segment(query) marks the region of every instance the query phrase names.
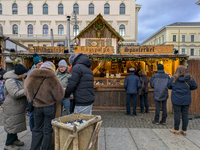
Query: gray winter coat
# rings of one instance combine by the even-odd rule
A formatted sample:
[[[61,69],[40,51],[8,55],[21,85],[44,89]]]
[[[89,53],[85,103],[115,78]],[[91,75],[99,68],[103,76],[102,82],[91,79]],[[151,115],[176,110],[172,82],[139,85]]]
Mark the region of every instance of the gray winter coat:
[[[170,78],[169,75],[165,74],[166,73],[162,70],[158,70],[151,78],[150,81],[150,85],[154,90],[154,99],[158,101],[163,101],[168,99],[168,89],[167,85]]]
[[[67,72],[64,74],[63,75],[60,71],[59,73],[58,71],[57,76],[61,83],[64,88],[66,88],[68,83],[68,79],[70,76],[71,75]]]
[[[12,134],[18,133],[23,131],[26,130],[26,121],[25,114],[26,102],[26,98],[24,95],[24,84],[23,80],[19,78],[19,76],[14,73],[14,70],[13,70],[4,74],[4,79],[6,79],[6,80],[4,88],[4,96],[6,97],[4,103],[4,113],[3,111],[4,117],[4,128],[7,133]],[[15,81],[16,79],[17,83]]]

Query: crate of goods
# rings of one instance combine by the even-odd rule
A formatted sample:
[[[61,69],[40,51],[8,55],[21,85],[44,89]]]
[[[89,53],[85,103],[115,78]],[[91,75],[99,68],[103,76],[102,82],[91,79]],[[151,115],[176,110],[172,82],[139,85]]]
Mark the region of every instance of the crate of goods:
[[[84,114],[78,114],[73,114],[54,119],[53,119],[51,123],[52,123],[55,135],[55,150],[98,150],[98,134],[102,124],[101,117],[101,116],[88,115]]]

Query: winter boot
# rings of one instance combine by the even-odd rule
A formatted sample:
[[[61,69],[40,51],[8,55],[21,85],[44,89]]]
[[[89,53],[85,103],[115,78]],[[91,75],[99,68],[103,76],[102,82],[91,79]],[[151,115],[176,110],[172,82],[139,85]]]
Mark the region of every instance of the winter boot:
[[[24,144],[24,142],[19,140],[18,140],[14,142],[14,145],[19,146],[23,146]]]
[[[4,149],[5,150],[19,150],[19,149],[16,145],[12,145],[6,146],[5,144]]]
[[[180,133],[185,136],[186,136],[187,132],[182,130],[181,129]]]
[[[171,129],[170,132],[175,134],[178,135],[179,133],[179,131],[177,130]]]

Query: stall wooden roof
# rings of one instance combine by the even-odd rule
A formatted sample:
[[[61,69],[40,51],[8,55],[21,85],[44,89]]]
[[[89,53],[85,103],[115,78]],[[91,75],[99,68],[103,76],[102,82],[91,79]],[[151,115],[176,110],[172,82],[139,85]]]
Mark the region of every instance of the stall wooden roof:
[[[134,58],[138,59],[147,58],[187,58],[190,56],[183,54],[122,54],[124,55],[120,54],[83,54],[89,57],[96,58]],[[66,58],[70,57],[71,53],[40,53],[38,54],[42,57],[57,58]],[[16,57],[27,58],[27,57],[31,58],[33,53],[0,53],[0,56],[9,56]]]
[[[81,38],[84,33],[96,23],[94,22],[98,22],[96,21],[101,20],[104,24],[105,22],[105,24],[114,35],[119,39],[123,41],[124,41],[123,37],[119,35],[119,33],[105,20],[101,14],[99,14],[96,18],[89,23],[88,26],[87,26],[73,39],[80,38]]]

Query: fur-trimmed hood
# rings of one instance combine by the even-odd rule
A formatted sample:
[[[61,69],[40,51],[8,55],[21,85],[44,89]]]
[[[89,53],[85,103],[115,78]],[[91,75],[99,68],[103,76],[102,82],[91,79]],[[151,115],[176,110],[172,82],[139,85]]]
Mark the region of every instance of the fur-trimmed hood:
[[[30,101],[32,101],[35,94],[38,91],[33,103],[35,107],[42,107],[49,106],[53,105],[56,101],[61,101],[64,97],[64,90],[61,83],[54,72],[51,70],[42,69],[38,69],[36,68],[31,71],[29,75],[25,81],[25,85],[24,91],[25,89],[25,94]]]
[[[34,69],[30,72],[29,76],[35,78],[45,78],[43,77],[49,78],[56,77],[56,73],[51,70],[44,69],[40,69],[36,68]]]

